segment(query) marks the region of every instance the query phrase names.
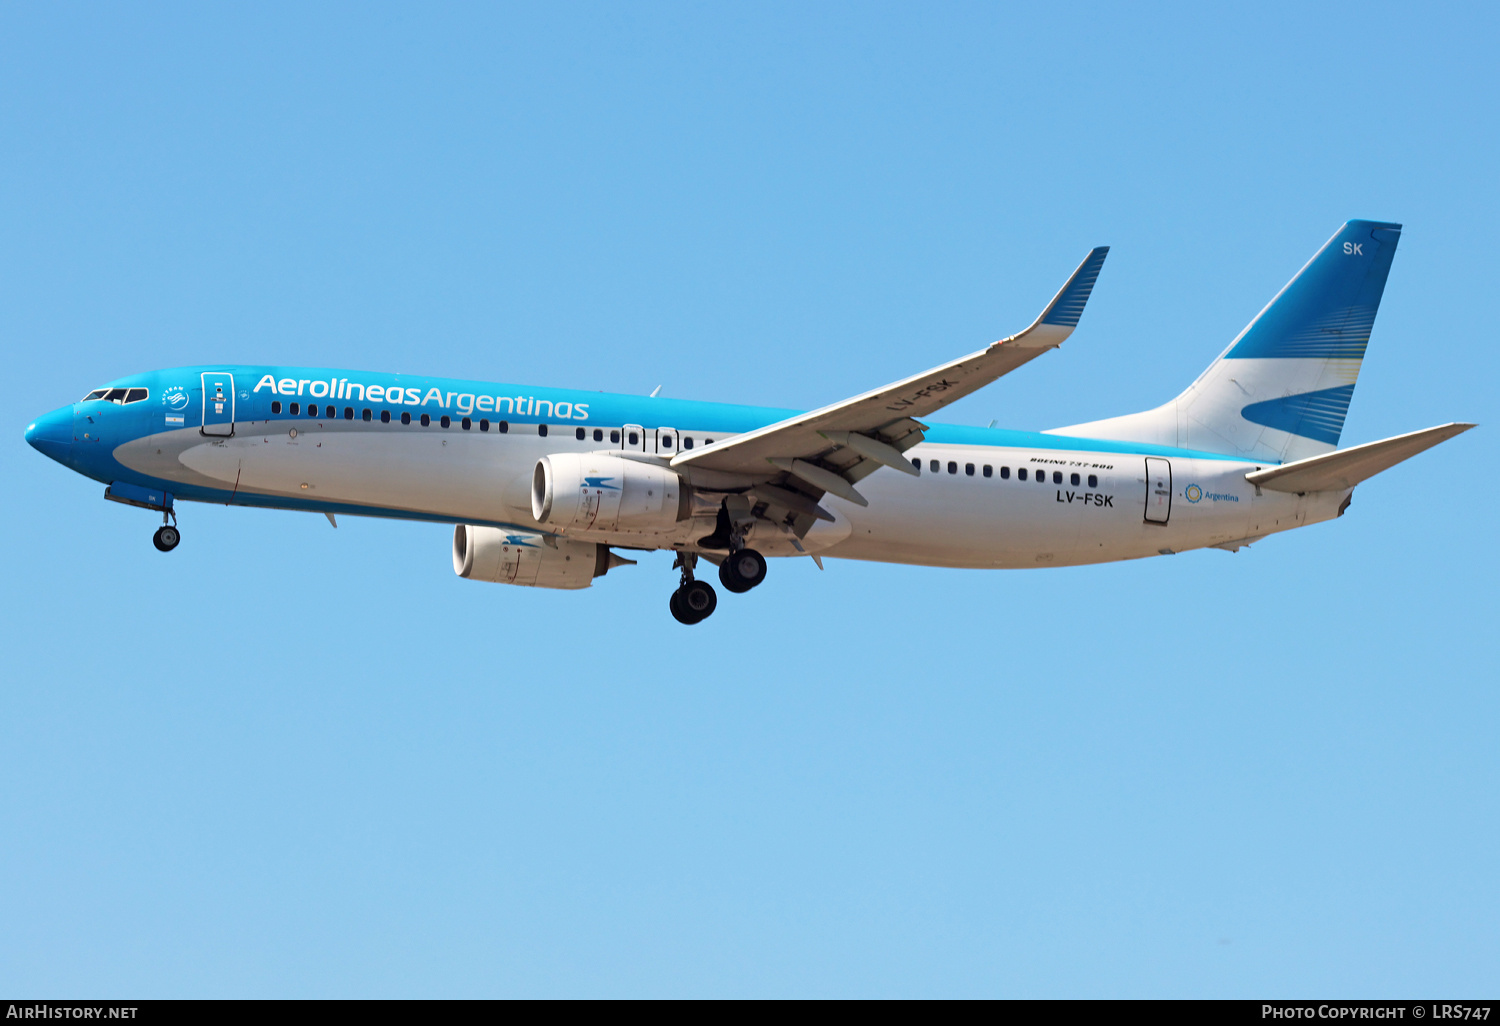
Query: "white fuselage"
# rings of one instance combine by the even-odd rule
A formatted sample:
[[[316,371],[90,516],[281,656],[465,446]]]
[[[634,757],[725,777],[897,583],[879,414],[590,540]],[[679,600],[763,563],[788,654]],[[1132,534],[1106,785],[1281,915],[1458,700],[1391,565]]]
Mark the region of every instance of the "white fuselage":
[[[859,484],[870,505],[863,508],[828,494],[822,501],[836,521],[818,523],[799,541],[784,527],[760,520],[745,539],[768,556],[814,555],[950,567],[1017,568],[1109,562],[1212,546],[1230,548],[1265,535],[1337,516],[1349,491],[1301,495],[1258,490],[1244,479],[1257,465],[1234,460],[1089,451],[1082,439],[1078,449],[921,444],[904,454],[921,465],[920,477],[882,468]],[[663,461],[648,430],[634,451],[557,430],[542,438],[535,425],[515,425],[505,434],[337,420],[283,420],[236,422],[233,437],[206,437],[195,427],[144,435],[115,449],[118,462],[140,473],[185,486],[231,492],[232,500],[334,511],[551,530],[533,520],[530,489],[535,464],[552,453],[608,451],[644,461]],[[659,532],[567,532],[571,537],[635,549],[688,548],[713,529],[714,504],[702,503],[696,515]],[[693,437],[693,428],[678,426],[677,435]]]

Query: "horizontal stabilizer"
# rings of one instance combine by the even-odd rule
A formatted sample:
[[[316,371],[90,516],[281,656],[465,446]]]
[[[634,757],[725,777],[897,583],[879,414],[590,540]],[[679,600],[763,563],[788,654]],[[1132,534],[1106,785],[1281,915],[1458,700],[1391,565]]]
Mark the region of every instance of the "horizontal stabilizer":
[[[1466,431],[1476,425],[1467,423],[1450,423],[1342,450],[1327,453],[1280,466],[1252,472],[1246,475],[1247,480],[1258,487],[1285,492],[1298,493],[1345,490],[1427,449]]]

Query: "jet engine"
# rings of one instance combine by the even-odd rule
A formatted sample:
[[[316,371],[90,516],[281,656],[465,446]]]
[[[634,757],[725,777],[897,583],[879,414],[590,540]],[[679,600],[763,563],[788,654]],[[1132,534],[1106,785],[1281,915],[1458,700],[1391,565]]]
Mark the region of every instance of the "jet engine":
[[[675,472],[663,467],[608,454],[551,454],[540,459],[534,469],[532,485],[532,512],[535,519],[555,531],[666,532],[691,516],[690,489]]]
[[[612,553],[606,545],[582,542],[531,532],[461,524],[456,526],[453,543],[453,565],[457,576],[472,580],[561,589],[579,589],[589,587],[593,579],[604,574],[612,567],[633,562]]]

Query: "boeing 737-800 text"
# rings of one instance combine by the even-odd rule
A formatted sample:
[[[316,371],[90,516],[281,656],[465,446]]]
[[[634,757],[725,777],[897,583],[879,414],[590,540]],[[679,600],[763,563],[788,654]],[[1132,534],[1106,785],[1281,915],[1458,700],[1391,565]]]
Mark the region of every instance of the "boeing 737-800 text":
[[[454,571],[467,579],[552,588],[582,589],[625,560],[615,550],[673,550],[681,576],[669,607],[681,623],[698,623],[716,609],[716,590],[695,574],[701,558],[715,564],[728,591],[747,592],[766,578],[766,557],[835,557],[953,567],[1013,568],[1061,566],[1130,559],[1207,547],[1234,550],[1270,534],[1341,516],[1357,483],[1473,426],[1452,423],[1342,450],[1336,447],[1401,231],[1398,224],[1350,220],[1336,233],[1189,388],[1156,410],[1036,433],[928,423],[933,413],[1061,344],[1075,329],[1108,251],[1094,249],[1030,327],[973,354],[868,393],[808,412],[344,370],[222,364],[157,371],[112,381],[27,427],[26,441],[63,465],[106,484],[104,497],[163,514],[154,542],[164,552],[179,544],[174,503],[184,500],[453,523]]]

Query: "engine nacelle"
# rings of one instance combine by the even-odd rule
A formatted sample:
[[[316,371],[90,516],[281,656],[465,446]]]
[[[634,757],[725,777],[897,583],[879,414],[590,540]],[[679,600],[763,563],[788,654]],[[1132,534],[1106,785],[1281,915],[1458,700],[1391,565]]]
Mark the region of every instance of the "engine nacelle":
[[[534,470],[532,486],[532,512],[535,519],[556,531],[667,532],[691,515],[690,490],[676,473],[666,468],[608,454],[551,454],[540,459]]]
[[[454,573],[463,578],[490,582],[563,589],[579,589],[589,587],[595,577],[602,576],[612,566],[627,562],[612,554],[606,545],[558,538],[533,532],[504,530],[491,527],[456,525],[453,543]]]

